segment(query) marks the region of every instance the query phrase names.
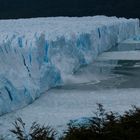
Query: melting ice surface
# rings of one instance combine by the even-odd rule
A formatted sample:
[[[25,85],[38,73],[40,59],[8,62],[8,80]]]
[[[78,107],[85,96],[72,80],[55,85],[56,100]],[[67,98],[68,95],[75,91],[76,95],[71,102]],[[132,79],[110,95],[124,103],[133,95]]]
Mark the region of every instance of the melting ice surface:
[[[75,82],[74,74],[78,71],[80,67],[87,65],[93,64],[99,54],[110,49],[111,47],[124,40],[134,35],[136,35],[139,27],[139,19],[129,19],[112,17],[98,16],[94,17],[70,18],[66,17],[48,18],[25,19],[13,20],[1,20],[0,23],[0,115],[11,111],[24,106],[33,102],[37,98],[39,97],[41,93],[52,87],[55,87],[59,85],[64,85],[70,82]]]

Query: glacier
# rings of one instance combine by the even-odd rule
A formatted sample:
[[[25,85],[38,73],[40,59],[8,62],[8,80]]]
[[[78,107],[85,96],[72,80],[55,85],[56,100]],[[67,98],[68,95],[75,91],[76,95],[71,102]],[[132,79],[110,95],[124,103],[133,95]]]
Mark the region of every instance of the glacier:
[[[36,99],[44,92],[49,89],[57,86],[64,85],[67,81],[69,76],[73,76],[78,69],[83,66],[89,65],[94,62],[99,54],[110,49],[112,47],[124,40],[133,36],[137,35],[139,30],[139,19],[129,19],[113,17],[99,16],[95,16],[93,17],[63,17],[41,18],[22,19],[14,20],[0,20],[0,115],[7,113],[25,106],[31,103]]]

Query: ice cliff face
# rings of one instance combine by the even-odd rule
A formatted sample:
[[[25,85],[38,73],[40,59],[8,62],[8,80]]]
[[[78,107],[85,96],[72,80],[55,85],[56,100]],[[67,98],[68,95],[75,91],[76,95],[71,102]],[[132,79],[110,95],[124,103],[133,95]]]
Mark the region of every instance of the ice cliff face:
[[[136,35],[139,27],[139,19],[129,19],[112,17],[98,16],[93,17],[71,18],[66,17],[52,18],[21,19],[19,20],[1,20],[0,23],[0,115],[11,111],[24,106],[31,103],[40,96],[40,94],[49,88],[64,84],[66,80],[68,75],[73,75],[81,66],[89,64],[95,60],[98,54],[109,49],[121,41],[126,39],[134,35]]]

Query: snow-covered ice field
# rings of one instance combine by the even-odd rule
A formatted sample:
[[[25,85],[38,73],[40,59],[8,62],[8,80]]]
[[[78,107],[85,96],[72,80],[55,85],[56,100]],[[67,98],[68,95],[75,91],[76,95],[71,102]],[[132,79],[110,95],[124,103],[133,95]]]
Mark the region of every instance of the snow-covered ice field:
[[[83,17],[79,18],[77,17],[71,18],[67,17],[43,18],[21,19],[15,20],[0,20],[0,93],[0,115],[5,113],[10,112],[23,107],[33,102],[37,98],[44,92],[49,89],[56,86],[60,85],[64,85],[70,82],[75,82],[74,74],[83,66],[93,64],[98,55],[114,46],[124,40],[132,36],[137,35],[139,28],[139,19],[129,19],[113,17],[99,16],[94,17]],[[82,81],[83,79],[76,79],[78,81]]]
[[[103,104],[106,110],[110,110],[121,113],[131,108],[131,105],[140,106],[140,56],[139,58],[140,48],[138,32],[139,30],[139,19],[130,19],[101,16],[97,16],[93,17],[71,18],[66,17],[52,18],[23,19],[17,20],[4,20],[0,21],[0,102],[0,115],[9,112],[11,112],[0,117],[0,134],[9,135],[9,129],[12,128],[12,123],[17,117],[21,117],[28,127],[34,120],[42,124],[49,124],[61,132],[66,128],[66,124],[71,120],[83,117],[88,117],[92,116],[97,107],[97,103]],[[14,138],[9,137],[10,140]]]

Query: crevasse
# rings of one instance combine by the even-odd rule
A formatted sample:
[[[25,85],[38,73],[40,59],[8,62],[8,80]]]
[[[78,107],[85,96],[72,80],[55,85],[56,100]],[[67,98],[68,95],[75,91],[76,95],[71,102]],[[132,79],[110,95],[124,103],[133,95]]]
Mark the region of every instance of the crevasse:
[[[67,18],[69,17],[45,18],[28,19],[10,20],[1,20],[0,23],[0,115],[14,110],[22,107],[33,102],[37,98],[44,92],[48,89],[56,86],[65,84],[68,75],[73,75],[81,66],[88,65],[94,62],[94,61],[99,54],[109,49],[113,46],[122,41],[132,36],[136,35],[139,29],[139,19],[129,19],[112,17],[100,16],[94,16],[96,17]]]

